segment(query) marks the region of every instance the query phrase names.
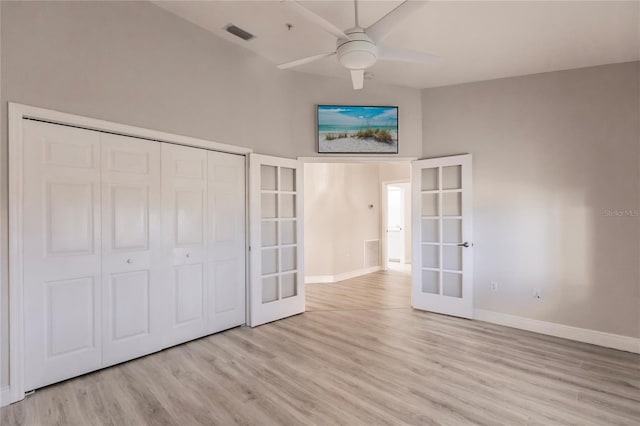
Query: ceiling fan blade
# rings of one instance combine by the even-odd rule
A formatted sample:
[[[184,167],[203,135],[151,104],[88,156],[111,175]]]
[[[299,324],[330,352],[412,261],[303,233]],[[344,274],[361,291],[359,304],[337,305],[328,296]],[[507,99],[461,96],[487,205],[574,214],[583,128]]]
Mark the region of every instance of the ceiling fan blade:
[[[333,35],[339,39],[351,40],[352,39],[341,30],[337,27],[328,21],[311,11],[294,0],[281,0],[285,5],[309,21],[319,26],[327,32]]]
[[[427,3],[424,1],[411,1],[407,0],[401,4],[379,20],[367,28],[366,31],[367,35],[376,42],[380,41],[384,38],[396,27],[400,24],[408,17],[423,7]]]
[[[352,81],[354,91],[355,90],[359,90],[363,88],[364,78],[364,70],[350,70]]]
[[[317,60],[335,55],[335,51],[330,53],[325,53],[305,58],[300,59],[293,61],[277,65],[279,69],[287,69],[313,62]]]
[[[415,63],[424,63],[428,64],[437,63],[440,61],[440,57],[434,55],[402,49],[379,45],[378,48],[378,60],[397,61]]]

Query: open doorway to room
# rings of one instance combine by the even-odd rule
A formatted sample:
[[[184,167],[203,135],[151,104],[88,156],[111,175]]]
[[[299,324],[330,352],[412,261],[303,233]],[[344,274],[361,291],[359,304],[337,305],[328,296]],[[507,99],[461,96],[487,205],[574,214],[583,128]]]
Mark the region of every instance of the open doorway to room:
[[[304,167],[305,278],[307,311],[390,308],[409,307],[411,290],[411,219],[410,162],[389,162],[337,163],[306,163]]]
[[[382,222],[386,224],[386,230],[382,234],[382,268],[400,271],[411,272],[411,192],[410,181],[391,182],[383,182],[382,195]]]

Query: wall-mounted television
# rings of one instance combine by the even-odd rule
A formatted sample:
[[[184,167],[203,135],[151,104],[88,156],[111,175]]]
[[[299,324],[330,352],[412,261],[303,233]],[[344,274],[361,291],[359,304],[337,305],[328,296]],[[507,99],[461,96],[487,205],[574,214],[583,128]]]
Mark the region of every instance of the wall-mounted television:
[[[356,106],[334,105],[317,105],[317,137],[319,153],[372,154],[398,154],[398,106]]]

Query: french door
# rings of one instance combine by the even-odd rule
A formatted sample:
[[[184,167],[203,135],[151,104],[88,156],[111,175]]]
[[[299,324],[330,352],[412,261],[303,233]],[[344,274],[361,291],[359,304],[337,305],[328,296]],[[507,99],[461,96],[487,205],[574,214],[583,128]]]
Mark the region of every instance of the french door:
[[[412,306],[418,309],[467,318],[472,318],[473,282],[472,204],[472,158],[470,154],[421,160],[412,162],[413,255]]]
[[[250,158],[250,219],[251,235],[250,242],[251,264],[250,291],[251,297],[250,326],[256,326],[303,312],[305,308],[303,240],[303,209],[302,194],[303,182],[301,162],[295,160],[252,154]]]

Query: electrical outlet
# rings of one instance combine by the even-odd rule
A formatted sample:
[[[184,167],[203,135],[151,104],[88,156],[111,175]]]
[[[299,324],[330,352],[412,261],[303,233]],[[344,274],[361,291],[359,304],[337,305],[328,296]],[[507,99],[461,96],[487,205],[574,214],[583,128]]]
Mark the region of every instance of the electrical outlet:
[[[533,293],[533,297],[536,299],[541,299],[541,289],[539,288],[534,288]]]
[[[490,287],[491,291],[497,291],[498,289],[498,283],[495,281],[491,281],[490,283]]]

